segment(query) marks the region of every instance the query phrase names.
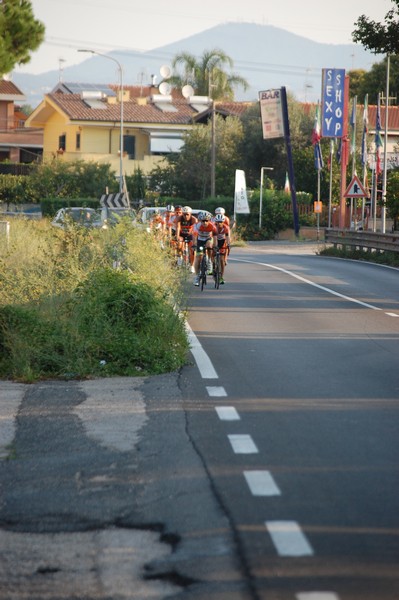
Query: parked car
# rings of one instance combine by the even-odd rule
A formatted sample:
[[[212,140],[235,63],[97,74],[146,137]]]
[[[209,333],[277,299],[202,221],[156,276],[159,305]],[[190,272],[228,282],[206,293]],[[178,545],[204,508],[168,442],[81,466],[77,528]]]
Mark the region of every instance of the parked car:
[[[129,219],[132,224],[136,224],[137,214],[135,210],[131,208],[115,208],[103,207],[101,210],[101,216],[102,222],[104,227],[115,225],[123,219]]]
[[[63,208],[59,209],[51,223],[55,227],[65,228],[69,225],[76,225],[91,228],[101,228],[103,224],[100,211],[91,208],[79,207],[70,207],[68,208]]]

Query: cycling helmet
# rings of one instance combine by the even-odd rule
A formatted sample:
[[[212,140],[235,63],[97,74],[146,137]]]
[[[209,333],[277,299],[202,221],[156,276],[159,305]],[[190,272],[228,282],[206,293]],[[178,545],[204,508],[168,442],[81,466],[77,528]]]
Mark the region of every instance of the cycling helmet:
[[[218,223],[224,223],[225,221],[225,216],[222,214],[217,214],[215,217],[215,222]]]
[[[221,214],[224,215],[225,213],[225,209],[222,207],[217,207],[215,210],[215,215]]]
[[[172,205],[167,205],[166,207],[166,211],[169,212],[173,212],[175,211],[175,207]]]
[[[184,206],[182,210],[183,210],[183,213],[187,213],[191,214],[192,210],[191,207],[187,206]]]
[[[154,209],[153,214],[153,216],[161,214],[160,213],[158,209]]]
[[[201,211],[198,215],[198,219],[201,221],[206,221],[210,220],[210,218],[209,213],[205,212],[206,211]]]

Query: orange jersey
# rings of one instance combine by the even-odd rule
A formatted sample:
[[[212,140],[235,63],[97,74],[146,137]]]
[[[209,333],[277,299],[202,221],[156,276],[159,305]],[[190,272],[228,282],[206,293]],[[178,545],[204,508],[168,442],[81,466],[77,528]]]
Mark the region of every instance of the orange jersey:
[[[217,237],[218,241],[225,241],[228,236],[230,235],[230,229],[226,222],[219,226],[217,224]]]
[[[217,235],[217,230],[215,224],[210,221],[203,222],[201,221],[196,224],[194,228],[194,234],[198,236],[199,239],[203,240],[207,240],[212,238],[212,237]]]

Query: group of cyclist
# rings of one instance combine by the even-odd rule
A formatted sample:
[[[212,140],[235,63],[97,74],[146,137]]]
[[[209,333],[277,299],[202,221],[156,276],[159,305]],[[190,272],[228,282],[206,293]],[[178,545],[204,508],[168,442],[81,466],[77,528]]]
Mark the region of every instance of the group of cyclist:
[[[163,215],[157,209],[154,213],[150,222],[150,229],[159,233],[164,238],[168,240],[175,249],[178,265],[182,260],[183,248],[187,242],[191,272],[195,274],[194,285],[199,286],[199,268],[202,251],[206,252],[208,260],[208,274],[211,275],[213,271],[213,257],[218,248],[221,259],[221,276],[220,283],[224,284],[224,273],[228,255],[230,251],[230,220],[225,213],[225,209],[221,207],[216,208],[214,215],[206,211],[199,212],[196,218],[192,213],[192,209],[188,206],[176,206],[168,205]]]

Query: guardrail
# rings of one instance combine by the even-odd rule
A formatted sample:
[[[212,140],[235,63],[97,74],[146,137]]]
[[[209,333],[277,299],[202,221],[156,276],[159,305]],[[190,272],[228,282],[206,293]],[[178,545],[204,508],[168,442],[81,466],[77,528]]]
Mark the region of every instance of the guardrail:
[[[367,231],[356,231],[337,229],[327,229],[325,231],[325,243],[332,243],[336,247],[340,247],[344,248],[348,246],[354,249],[365,250],[386,251],[399,253],[399,234],[393,233],[379,233]]]

